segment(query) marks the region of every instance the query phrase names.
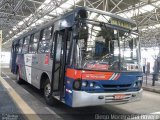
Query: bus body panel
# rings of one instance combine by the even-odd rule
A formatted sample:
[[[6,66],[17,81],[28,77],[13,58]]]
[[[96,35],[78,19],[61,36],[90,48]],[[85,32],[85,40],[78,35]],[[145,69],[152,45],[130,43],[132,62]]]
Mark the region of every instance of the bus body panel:
[[[45,56],[48,54],[18,54],[17,59],[17,64],[19,68],[20,76],[23,79],[29,83],[33,85],[39,89],[40,89],[40,81],[43,73],[46,73],[50,81],[51,79],[51,65],[52,61],[49,57],[49,62],[45,64],[44,65],[45,61]]]

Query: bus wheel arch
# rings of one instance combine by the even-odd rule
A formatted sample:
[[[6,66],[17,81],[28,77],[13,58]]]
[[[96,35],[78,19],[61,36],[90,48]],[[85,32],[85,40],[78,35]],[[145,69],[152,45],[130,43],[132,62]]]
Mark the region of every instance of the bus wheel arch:
[[[54,99],[52,95],[48,95],[51,94],[49,92],[51,91],[51,87],[50,83],[51,83],[48,75],[46,74],[48,73],[42,73],[41,79],[40,82],[40,89],[43,90],[43,94],[46,102],[48,105],[54,105]]]
[[[43,72],[40,79],[40,89],[43,90],[44,89],[44,85],[46,80],[50,78],[49,77],[47,73],[45,72]]]

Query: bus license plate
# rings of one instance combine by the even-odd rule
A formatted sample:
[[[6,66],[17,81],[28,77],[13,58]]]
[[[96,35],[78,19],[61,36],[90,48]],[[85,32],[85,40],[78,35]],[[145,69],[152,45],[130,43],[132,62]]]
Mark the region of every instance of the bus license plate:
[[[115,100],[121,100],[125,98],[125,94],[115,94],[114,97]]]

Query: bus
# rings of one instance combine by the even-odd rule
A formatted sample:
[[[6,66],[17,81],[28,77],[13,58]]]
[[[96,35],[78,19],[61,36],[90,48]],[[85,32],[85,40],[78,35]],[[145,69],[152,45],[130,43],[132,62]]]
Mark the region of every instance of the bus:
[[[142,85],[143,77],[142,68],[140,62],[140,44],[137,26],[136,23],[130,20],[111,13],[95,9],[83,7],[78,7],[73,10],[47,23],[40,25],[18,37],[12,42],[11,57],[11,72],[16,74],[18,83],[26,81],[41,90],[43,90],[45,100],[47,104],[52,105],[54,104],[54,100],[56,99],[72,107],[78,107],[93,106],[107,104],[115,104],[126,103],[136,101],[142,99]]]

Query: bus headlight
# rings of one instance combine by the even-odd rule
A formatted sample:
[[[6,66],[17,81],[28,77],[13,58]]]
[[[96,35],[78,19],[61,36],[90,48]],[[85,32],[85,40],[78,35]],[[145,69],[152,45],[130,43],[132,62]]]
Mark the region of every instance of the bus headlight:
[[[94,83],[92,81],[89,85],[90,87],[94,87]]]
[[[83,81],[82,83],[82,87],[87,87],[87,83],[88,85],[87,81]]]
[[[94,87],[95,89],[99,89],[101,87],[99,85],[95,85]]]
[[[81,80],[75,80],[73,84],[73,88],[76,90],[80,90],[81,88]]]

